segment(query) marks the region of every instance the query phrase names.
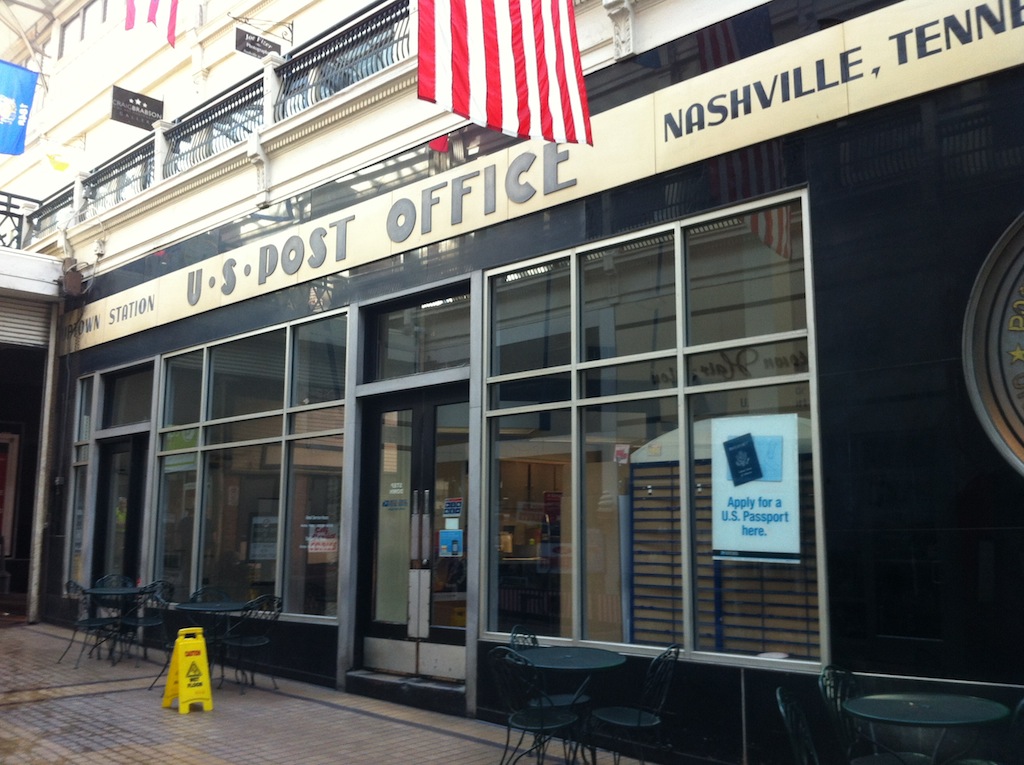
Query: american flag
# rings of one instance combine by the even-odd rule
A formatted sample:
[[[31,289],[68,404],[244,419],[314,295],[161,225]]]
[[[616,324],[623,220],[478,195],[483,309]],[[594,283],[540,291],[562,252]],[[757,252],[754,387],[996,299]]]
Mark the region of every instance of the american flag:
[[[419,0],[419,97],[478,124],[513,136],[538,138],[561,143],[593,143],[576,31],[572,0]]]
[[[725,203],[766,194],[779,189],[786,176],[781,142],[775,139],[733,151],[711,160],[709,166],[711,192],[716,202]],[[768,5],[760,7],[708,27],[697,33],[698,55],[702,72],[707,72],[772,47],[773,39]],[[749,228],[763,243],[787,260],[792,256],[790,233],[791,213],[788,204],[745,215]]]
[[[179,0],[170,0],[167,24],[167,40],[171,47],[175,47],[176,37],[176,20]],[[135,0],[126,0],[126,14],[125,29],[130,30],[134,28],[136,19],[136,11]],[[147,22],[157,25],[160,0],[150,0],[147,16]]]

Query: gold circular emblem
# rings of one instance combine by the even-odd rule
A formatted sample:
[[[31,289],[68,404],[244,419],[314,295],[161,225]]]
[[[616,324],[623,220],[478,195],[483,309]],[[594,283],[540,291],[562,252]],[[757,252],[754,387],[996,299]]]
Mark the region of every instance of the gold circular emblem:
[[[1015,469],[1024,474],[1024,213],[1004,233],[990,252],[974,285],[966,314],[963,337],[963,360],[968,390],[975,410],[990,439]]]

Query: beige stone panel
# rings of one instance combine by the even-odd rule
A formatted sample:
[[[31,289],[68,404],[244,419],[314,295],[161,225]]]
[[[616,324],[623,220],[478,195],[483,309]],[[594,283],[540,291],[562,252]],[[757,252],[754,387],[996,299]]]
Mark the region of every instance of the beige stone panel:
[[[843,34],[841,27],[833,27],[780,47],[758,54],[655,93],[654,125],[658,171],[662,172],[845,116],[848,112],[846,87],[841,83],[840,58],[843,48]],[[669,126],[671,117],[682,127],[682,135],[676,138]],[[739,111],[733,112],[734,92],[738,97]],[[692,127],[686,127],[688,114]]]
[[[867,77],[850,83],[851,112],[856,112],[908,98],[1024,63],[1024,30],[1019,11],[1013,11],[1014,2],[964,3],[953,0],[909,0],[843,23],[847,48],[860,47]],[[978,8],[992,10],[998,31],[994,31],[989,22],[979,17]],[[953,29],[966,37],[962,42]]]

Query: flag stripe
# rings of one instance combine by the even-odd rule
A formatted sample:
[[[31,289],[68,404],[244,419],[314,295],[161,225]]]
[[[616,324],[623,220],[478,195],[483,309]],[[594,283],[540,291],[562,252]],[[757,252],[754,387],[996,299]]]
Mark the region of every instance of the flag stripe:
[[[176,37],[176,23],[179,0],[171,0],[167,31],[167,40],[171,47],[175,47]],[[159,0],[154,0],[152,1],[156,2]]]
[[[480,124],[516,136],[541,138],[561,142],[593,142],[571,0],[421,0],[419,7],[419,97]]]
[[[499,97],[489,97],[493,93],[500,94],[502,76],[500,55],[485,56],[483,61],[486,79],[486,96],[485,100],[486,124],[504,124],[504,101]],[[482,11],[483,51],[491,50],[497,52],[499,48],[495,4],[494,0],[482,0]]]
[[[453,111],[465,117],[469,117],[469,105],[470,85],[469,78],[470,66],[455,66],[458,61],[469,61],[468,39],[466,34],[467,24],[465,0],[451,0],[449,21],[450,25],[450,35],[451,57],[449,65],[452,71],[452,91],[451,102]]]
[[[436,57],[434,7],[433,2],[424,2],[419,5],[420,22],[418,30],[418,54],[419,58],[418,71],[418,94],[421,99],[431,101],[436,100]]]

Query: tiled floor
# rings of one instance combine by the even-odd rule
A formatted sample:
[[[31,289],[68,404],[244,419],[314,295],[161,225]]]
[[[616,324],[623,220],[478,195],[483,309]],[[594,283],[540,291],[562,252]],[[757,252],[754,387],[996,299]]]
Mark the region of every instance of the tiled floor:
[[[113,666],[107,661],[84,657],[78,669],[73,666],[77,644],[60,665],[57,661],[70,636],[70,631],[46,624],[22,624],[0,628],[0,761],[3,765],[133,763],[183,763],[201,765],[315,765],[382,765],[389,763],[464,765],[497,765],[504,742],[504,728],[484,722],[434,713],[279,678],[280,691],[274,691],[266,677],[257,675],[258,686],[241,695],[233,682],[212,691],[213,709],[207,712],[195,704],[187,715],[163,706],[164,679],[151,690],[146,689],[159,670],[154,652],[138,666],[131,657]],[[548,762],[560,763],[561,757],[550,756]]]

